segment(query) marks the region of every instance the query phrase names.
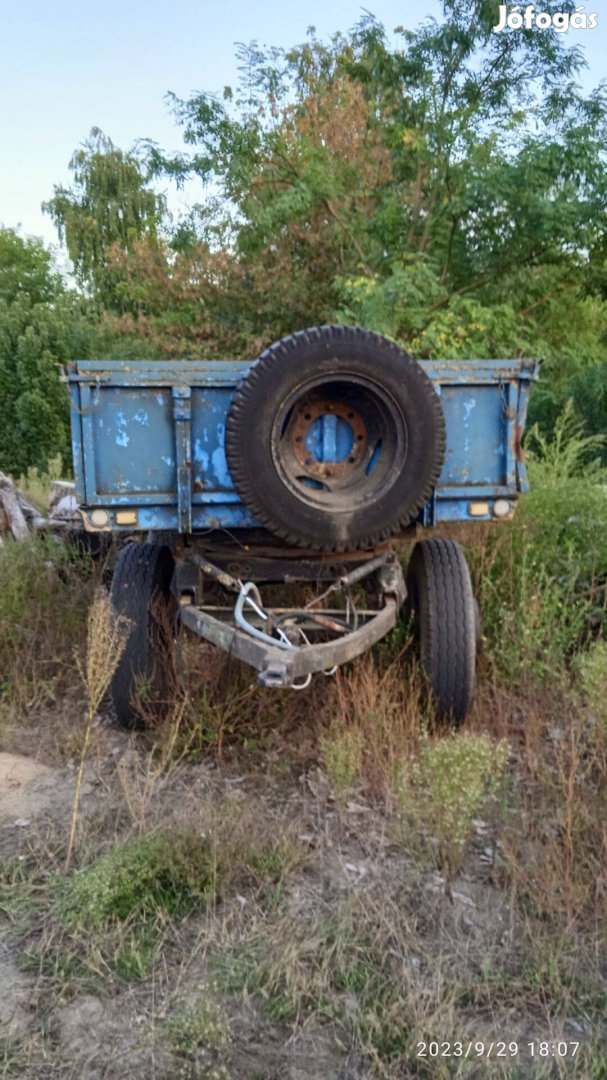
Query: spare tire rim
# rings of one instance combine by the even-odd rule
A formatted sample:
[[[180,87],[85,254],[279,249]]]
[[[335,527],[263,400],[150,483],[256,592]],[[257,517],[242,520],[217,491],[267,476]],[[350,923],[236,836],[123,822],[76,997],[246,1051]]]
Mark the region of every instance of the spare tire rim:
[[[401,474],[407,453],[408,435],[406,420],[398,403],[373,380],[354,373],[337,373],[333,376],[310,380],[291,393],[277,412],[271,435],[273,461],[282,481],[302,501],[330,512],[348,511],[368,504],[388,490]]]

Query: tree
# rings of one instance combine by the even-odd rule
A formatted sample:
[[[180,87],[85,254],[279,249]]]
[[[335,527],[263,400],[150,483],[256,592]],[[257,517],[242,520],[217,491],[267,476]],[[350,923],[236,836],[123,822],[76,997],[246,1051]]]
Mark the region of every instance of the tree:
[[[0,229],[0,417],[0,469],[18,477],[32,465],[44,470],[50,458],[61,454],[67,472],[70,466],[69,415],[67,392],[59,380],[57,365],[75,357],[88,355],[96,331],[81,297],[68,290],[53,265],[51,255],[39,240],[21,237],[14,230]]]
[[[115,277],[106,273],[113,250],[128,252],[141,237],[155,239],[165,206],[164,198],[149,187],[142,162],[133,151],[125,152],[116,147],[99,129],[93,128],[84,145],[73,154],[70,164],[73,180],[73,187],[54,186],[54,197],[44,204],[43,208],[52,218],[58,230],[60,241],[65,242],[78,281],[107,307],[121,309],[121,300]]]
[[[295,326],[328,318],[338,301],[337,276],[358,265],[370,266],[363,247],[368,218],[374,212],[374,190],[390,182],[390,152],[373,117],[373,108],[360,85],[336,70],[331,51],[313,40],[314,62],[275,50],[267,56],[255,48],[240,51],[245,73],[238,94],[227,91],[223,102],[202,94],[188,102],[174,102],[176,113],[185,126],[185,141],[195,147],[195,153],[167,160],[154,148],[150,154],[151,168],[183,179],[193,173],[218,187],[220,193],[203,224],[205,238],[223,237],[248,281],[248,302],[242,317],[253,324],[255,333],[271,337]]]
[[[41,240],[32,237],[22,238],[16,230],[9,228],[0,228],[0,300],[10,303],[22,296],[26,296],[33,302],[41,302],[50,300],[60,288],[60,277],[53,268],[51,252],[46,249]]]
[[[607,104],[602,87],[585,98],[575,81],[584,61],[578,49],[565,46],[562,35],[534,30],[492,34],[496,6],[488,0],[443,0],[443,19],[426,21],[417,31],[403,31],[397,48],[390,46],[382,26],[368,16],[348,35],[337,35],[325,45],[312,34],[305,44],[291,50],[240,48],[242,81],[219,98],[207,93],[173,103],[188,151],[169,158],[151,146],[148,161],[155,172],[182,180],[195,175],[222,196],[210,208],[205,230],[230,237],[231,252],[249,282],[249,298],[242,316],[260,337],[271,338],[307,323],[342,317],[390,334],[419,356],[537,354],[560,359],[583,327],[589,296],[603,318],[607,224],[607,172],[604,160]],[[563,343],[560,309],[565,302],[570,315]],[[546,10],[563,9],[563,3],[550,0]],[[593,352],[605,346],[595,337]]]
[[[255,336],[255,319],[251,309],[251,289],[246,270],[235,261],[230,252],[222,248],[212,249],[207,242],[190,237],[186,244],[181,231],[178,251],[167,243],[141,238],[129,252],[113,251],[107,267],[108,275],[114,276],[124,311],[119,315],[107,311],[102,314],[100,327],[106,338],[106,355],[133,358],[161,358],[166,356],[213,359],[254,353],[262,348],[265,339]]]

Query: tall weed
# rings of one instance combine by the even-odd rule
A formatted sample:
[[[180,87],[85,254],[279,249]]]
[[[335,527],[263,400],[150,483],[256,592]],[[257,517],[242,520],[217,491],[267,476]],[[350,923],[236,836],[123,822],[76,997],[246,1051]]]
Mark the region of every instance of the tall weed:
[[[589,650],[579,658],[578,665],[582,686],[591,710],[602,729],[602,733],[607,740],[607,641],[600,640],[593,643]]]
[[[132,624],[114,610],[109,596],[104,590],[100,590],[92,603],[88,616],[87,631],[86,656],[83,662],[78,654],[75,659],[86,693],[86,721],[74,796],[71,822],[65,866],[69,869],[76,831],[80,796],[86,758],[95,717],[109,686],[132,629]]]
[[[27,472],[19,478],[18,487],[23,493],[36,507],[41,513],[46,514],[48,510],[51,483],[65,478],[65,472],[62,455],[58,454],[49,460],[46,470],[41,470],[34,466],[29,467]]]
[[[362,764],[363,743],[362,732],[358,728],[345,727],[335,718],[329,731],[321,736],[320,744],[321,760],[331,784],[336,801],[340,806],[345,803],[354,785]]]
[[[97,582],[97,574],[89,557],[49,536],[36,535],[23,543],[7,543],[0,553],[0,719],[21,722],[47,705],[64,698],[66,693],[77,686],[73,661],[74,650],[84,639],[88,608]]]
[[[559,679],[570,658],[585,646],[592,629],[604,616],[606,606],[607,556],[607,475],[596,456],[604,440],[599,436],[584,436],[570,405],[558,420],[550,441],[535,428],[529,433],[531,490],[521,500],[520,508],[513,522],[488,532],[484,547],[470,552],[479,587],[487,656],[497,676],[535,682]]]

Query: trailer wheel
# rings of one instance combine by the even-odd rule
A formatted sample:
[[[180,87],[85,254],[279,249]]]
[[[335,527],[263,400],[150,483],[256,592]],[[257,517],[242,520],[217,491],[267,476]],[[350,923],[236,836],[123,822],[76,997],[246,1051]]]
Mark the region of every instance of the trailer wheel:
[[[430,379],[416,361],[392,342],[365,330],[344,326],[325,325],[294,333],[268,348],[251,367],[233,397],[226,424],[226,455],[234,484],[243,501],[262,525],[289,543],[325,551],[340,551],[371,546],[383,541],[416,519],[439,477],[445,449],[445,428],[441,404]]]
[[[483,650],[483,629],[482,618],[479,603],[475,596],[474,599],[475,623],[475,639],[476,655],[478,656],[482,654]]]
[[[116,611],[130,620],[132,628],[123,653],[111,682],[110,691],[117,719],[122,726],[131,729],[141,726],[141,710],[137,705],[138,693],[140,707],[147,698],[156,704],[167,689],[167,662],[170,650],[170,640],[167,631],[176,608],[169,589],[175,563],[169,548],[151,543],[132,542],[123,547],[116,563],[111,588],[111,598]]]
[[[461,547],[455,540],[431,539],[417,543],[410,558],[407,574],[407,607],[413,621],[419,641],[422,665],[428,680],[439,718],[458,724],[465,718],[473,697],[475,681],[475,668],[478,638],[478,623],[477,610],[469,569]]]

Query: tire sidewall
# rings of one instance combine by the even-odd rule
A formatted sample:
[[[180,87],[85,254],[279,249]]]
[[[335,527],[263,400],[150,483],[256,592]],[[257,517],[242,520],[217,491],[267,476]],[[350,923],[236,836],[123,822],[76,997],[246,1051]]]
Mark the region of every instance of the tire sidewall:
[[[110,690],[117,718],[123,727],[132,728],[144,726],[133,700],[138,684],[142,681],[149,684],[155,695],[164,691],[168,680],[167,664],[169,659],[165,630],[157,621],[153,605],[158,601],[171,607],[170,583],[174,567],[174,560],[169,548],[162,545],[134,542],[125,546],[119,556],[115,569],[110,592],[112,603],[118,614],[126,617],[131,622],[131,629],[124,650],[113,677]]]
[[[476,603],[469,569],[463,550],[457,541],[434,538],[418,542],[411,555],[406,578],[414,619],[414,627],[419,644],[421,661],[439,718],[457,726],[462,722],[469,708],[474,694],[477,641]],[[440,551],[449,556],[437,564],[432,555]]]

